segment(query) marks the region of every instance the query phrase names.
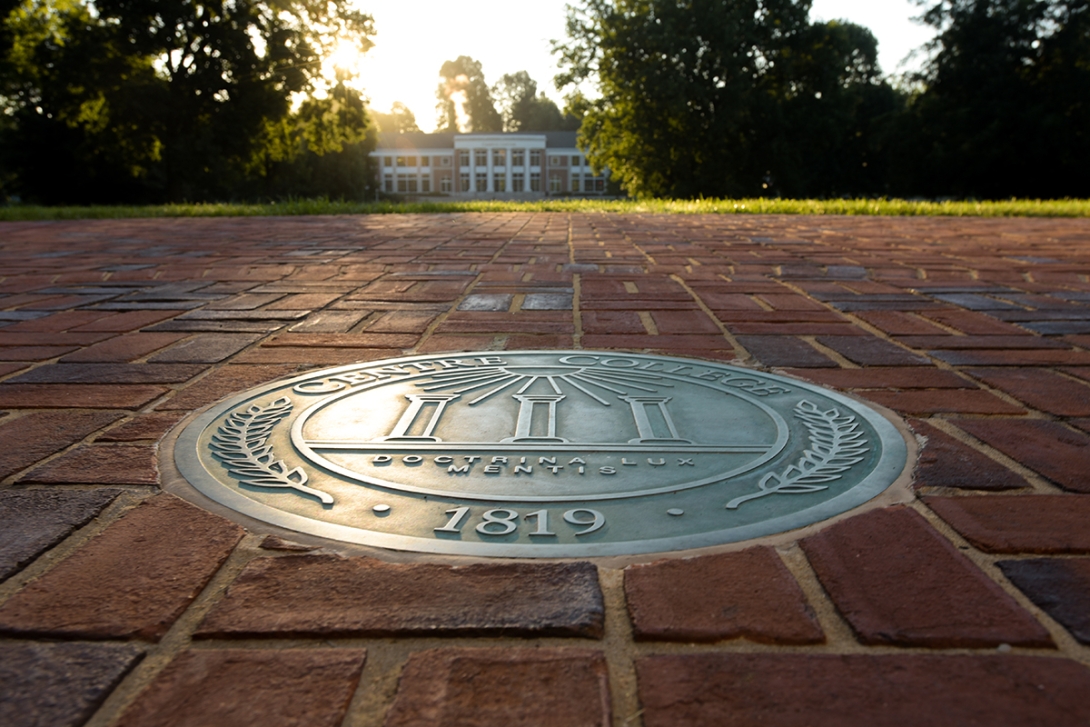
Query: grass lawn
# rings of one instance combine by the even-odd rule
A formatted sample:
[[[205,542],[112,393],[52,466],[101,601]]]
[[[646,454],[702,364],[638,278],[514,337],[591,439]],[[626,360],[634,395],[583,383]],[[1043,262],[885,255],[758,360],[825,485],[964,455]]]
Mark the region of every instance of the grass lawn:
[[[555,199],[527,202],[490,201],[413,202],[403,203],[379,202],[370,203],[302,200],[264,204],[210,203],[137,206],[50,207],[27,205],[0,206],[0,221],[100,219],[171,217],[279,216],[348,214],[448,213],[465,212],[559,212],[681,214],[775,214],[921,216],[1024,217],[1090,217],[1090,200],[1068,199],[1061,200],[945,201],[940,202],[887,199],[790,200],[757,198],[730,200],[621,200]]]

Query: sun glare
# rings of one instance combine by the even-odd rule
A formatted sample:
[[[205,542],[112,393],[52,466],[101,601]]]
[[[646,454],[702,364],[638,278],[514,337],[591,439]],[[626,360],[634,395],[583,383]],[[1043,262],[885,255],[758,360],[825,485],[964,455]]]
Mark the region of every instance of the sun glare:
[[[337,80],[338,72],[353,77],[359,76],[361,72],[361,65],[365,56],[358,47],[346,42],[342,41],[335,46],[333,50],[324,60],[322,66],[322,75],[332,82]]]

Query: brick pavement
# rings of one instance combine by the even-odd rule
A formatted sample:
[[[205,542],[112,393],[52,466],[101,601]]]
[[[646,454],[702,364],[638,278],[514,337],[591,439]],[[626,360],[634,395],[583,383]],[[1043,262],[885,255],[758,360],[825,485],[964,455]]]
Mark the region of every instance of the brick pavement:
[[[347,727],[415,725],[1086,725],[1090,718],[1090,220],[469,214],[468,215],[0,223],[0,630],[0,723],[7,725],[333,725]],[[764,367],[852,393],[902,414],[923,443],[910,503],[849,517],[814,532],[656,562],[456,564],[438,557],[344,555],[245,530],[160,491],[156,444],[183,416],[234,392],[299,371],[414,353],[574,347],[631,350],[714,359]]]

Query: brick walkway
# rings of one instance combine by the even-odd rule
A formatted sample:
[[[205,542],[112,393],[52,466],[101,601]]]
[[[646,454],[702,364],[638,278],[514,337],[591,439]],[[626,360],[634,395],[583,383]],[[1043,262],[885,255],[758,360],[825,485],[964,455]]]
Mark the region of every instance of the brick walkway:
[[[1090,713],[1090,221],[511,214],[268,219],[215,219],[0,224],[0,590],[0,723],[7,725],[233,726],[524,725],[1087,725]],[[572,347],[639,350],[764,366],[855,394],[901,413],[925,442],[915,477],[916,501],[844,519],[796,542],[761,544],[623,569],[584,562],[504,562],[455,567],[441,558],[347,558],[254,533],[158,491],[157,441],[184,416],[233,392],[299,371],[411,353]]]

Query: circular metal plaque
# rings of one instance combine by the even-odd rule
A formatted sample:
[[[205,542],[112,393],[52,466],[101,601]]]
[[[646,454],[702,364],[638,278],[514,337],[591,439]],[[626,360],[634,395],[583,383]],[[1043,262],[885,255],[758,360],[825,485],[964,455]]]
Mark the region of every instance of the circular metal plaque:
[[[175,460],[184,477],[202,493],[233,510],[274,525],[335,540],[401,550],[501,557],[580,557],[633,554],[705,547],[786,531],[836,516],[877,496],[897,479],[906,465],[906,445],[897,429],[878,412],[834,392],[776,375],[709,362],[650,355],[592,351],[521,351],[415,356],[317,371],[245,392],[203,413],[182,431],[175,448]]]

